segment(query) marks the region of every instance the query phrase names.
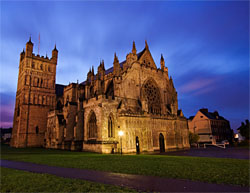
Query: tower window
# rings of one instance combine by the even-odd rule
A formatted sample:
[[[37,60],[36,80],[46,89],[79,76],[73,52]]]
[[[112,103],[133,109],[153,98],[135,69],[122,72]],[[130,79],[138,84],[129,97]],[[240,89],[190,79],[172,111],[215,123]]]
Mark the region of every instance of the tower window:
[[[20,105],[18,104],[17,112],[17,116],[21,115],[20,114]]]
[[[39,128],[40,127],[36,126],[36,134],[39,134]]]

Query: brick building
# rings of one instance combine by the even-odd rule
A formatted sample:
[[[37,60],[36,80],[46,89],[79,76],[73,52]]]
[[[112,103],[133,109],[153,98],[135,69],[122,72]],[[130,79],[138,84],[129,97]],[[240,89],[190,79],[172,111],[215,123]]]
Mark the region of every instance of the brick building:
[[[34,45],[29,41],[26,47],[26,52],[21,53],[20,66],[25,66],[26,73],[23,75],[19,74],[18,87],[14,123],[16,128],[13,133],[12,145],[18,147],[25,146],[44,146],[48,148],[52,148],[91,151],[104,153],[119,152],[121,149],[121,141],[122,139],[122,151],[126,153],[158,150],[163,151],[174,148],[189,148],[188,135],[188,125],[187,120],[178,108],[177,94],[171,76],[169,79],[168,70],[162,55],[160,59],[160,68],[157,67],[151,55],[146,41],[145,47],[141,52],[137,53],[134,41],[131,53],[127,54],[125,61],[119,62],[117,55],[114,55],[113,67],[106,69],[102,60],[95,74],[93,68],[88,72],[86,81],[79,83],[72,83],[68,85],[55,85],[55,69],[57,62],[57,49],[52,50],[52,59],[35,56],[32,52],[28,54],[27,46]],[[24,83],[21,78],[29,74],[31,83],[36,76],[43,78],[51,75],[50,81],[47,88]],[[28,102],[31,94],[42,95],[40,104]],[[37,59],[38,64],[46,65],[46,68],[38,69],[31,67],[32,61]],[[118,135],[118,131],[123,131],[124,135],[120,138]],[[37,75],[33,76],[33,71],[41,73],[41,77]],[[42,96],[51,100],[45,103]],[[19,136],[25,136],[30,140],[26,141]],[[42,113],[37,113],[40,109],[44,109]],[[46,70],[50,66],[53,71]],[[19,107],[22,109],[17,116]],[[25,113],[20,117],[20,112]],[[28,113],[32,109],[34,113]],[[38,135],[36,128],[39,128]],[[36,106],[37,111],[33,110]],[[29,60],[33,60],[30,62],[25,62]],[[26,95],[26,102],[24,99]]]
[[[208,109],[204,108],[198,111],[195,116],[190,117],[188,121],[189,130],[193,133],[194,133],[198,134],[200,138],[199,141],[201,143],[210,143],[215,144],[216,142],[220,142],[224,140],[228,140],[231,141],[233,136],[233,131],[231,130],[229,121],[224,118],[224,117],[220,116],[218,112],[216,111],[212,113],[213,112],[208,112]]]

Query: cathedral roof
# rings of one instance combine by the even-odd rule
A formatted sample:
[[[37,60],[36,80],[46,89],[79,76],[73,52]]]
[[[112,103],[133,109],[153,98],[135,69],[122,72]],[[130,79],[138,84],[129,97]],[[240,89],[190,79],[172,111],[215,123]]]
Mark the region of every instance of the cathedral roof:
[[[137,54],[137,56],[138,60],[139,60],[141,56],[142,56],[146,49],[143,50]],[[113,72],[113,67],[110,68],[105,71],[105,75],[106,75]],[[120,63],[120,67],[123,68],[123,64],[127,61],[125,59],[124,61]]]
[[[137,54],[138,61],[140,58],[146,50],[146,49],[145,47],[142,51]],[[108,68],[110,69],[105,70],[105,75],[106,75],[113,72],[113,67]],[[126,63],[126,60],[124,60],[124,61],[120,63],[120,67],[123,68],[124,63]],[[85,81],[80,84],[84,85],[86,84],[86,81]],[[95,80],[96,78],[96,74],[94,78]]]

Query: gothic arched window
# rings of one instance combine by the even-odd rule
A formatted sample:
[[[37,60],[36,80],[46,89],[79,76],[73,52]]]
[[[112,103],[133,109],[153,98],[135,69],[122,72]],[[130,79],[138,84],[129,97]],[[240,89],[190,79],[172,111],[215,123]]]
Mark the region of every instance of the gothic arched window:
[[[88,124],[88,130],[89,138],[96,138],[97,136],[97,123],[96,116],[94,112],[91,112],[91,113]]]
[[[154,114],[160,114],[161,112],[161,105],[160,96],[160,92],[156,84],[153,80],[148,80],[143,86],[143,94],[148,106],[148,112]]]
[[[94,87],[92,85],[90,88],[90,98],[94,97]]]
[[[108,121],[108,137],[114,137],[114,124],[111,116],[109,116]]]
[[[110,95],[113,100],[114,98],[114,88],[113,79],[108,85],[107,89],[106,90],[106,98],[109,98]]]
[[[62,111],[63,107],[63,106],[60,100],[57,102],[56,110],[61,111]]]

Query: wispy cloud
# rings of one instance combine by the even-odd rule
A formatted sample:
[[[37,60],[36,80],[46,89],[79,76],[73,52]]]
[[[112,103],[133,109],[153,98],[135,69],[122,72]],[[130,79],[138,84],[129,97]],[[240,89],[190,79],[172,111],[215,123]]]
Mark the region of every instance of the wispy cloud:
[[[211,79],[205,78],[202,78],[198,79],[192,80],[179,87],[178,91],[179,90],[182,93],[188,93],[192,95],[200,95],[205,93],[210,92],[215,89],[216,85],[216,81],[218,81],[218,78],[209,78]]]
[[[172,75],[180,99],[180,106],[187,115],[192,115],[195,110],[203,106],[221,109],[222,106],[230,117],[243,116],[239,111],[234,115],[235,109],[240,109],[244,114],[248,113],[248,97],[249,78],[246,74],[242,75],[242,71],[249,72],[249,2],[239,1],[214,1],[210,2],[202,1],[161,1],[153,2],[147,1],[141,2],[136,0],[131,7],[131,2],[101,1],[51,1],[48,7],[48,1],[24,1],[20,2],[14,1],[2,1],[1,6],[1,24],[0,81],[0,93],[12,92],[11,96],[1,103],[0,109],[5,109],[4,105],[12,101],[12,106],[8,107],[13,109],[14,97],[17,83],[19,55],[31,33],[34,44],[34,52],[37,53],[38,39],[38,34],[41,33],[40,55],[50,55],[56,41],[59,52],[57,71],[57,83],[67,84],[69,82],[84,81],[89,67],[93,65],[97,69],[100,59],[104,59],[106,68],[111,67],[113,62],[113,55],[116,51],[121,62],[131,50],[131,44],[134,39],[138,51],[143,50],[145,38],[148,42],[150,50],[159,68],[160,53],[163,53],[166,60],[166,64],[169,69],[169,75]],[[2,122],[11,122],[9,117],[2,117]],[[3,113],[11,116],[11,112],[4,110]]]

